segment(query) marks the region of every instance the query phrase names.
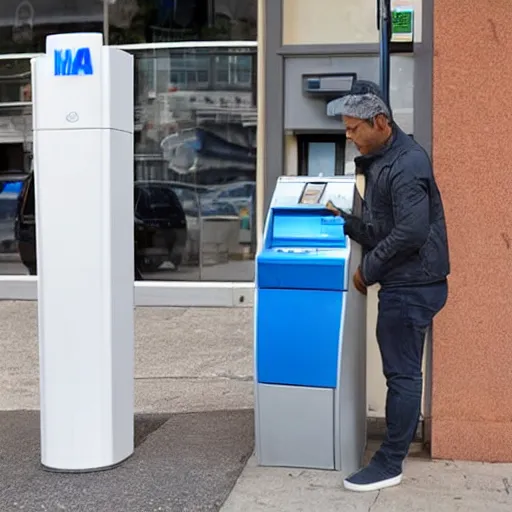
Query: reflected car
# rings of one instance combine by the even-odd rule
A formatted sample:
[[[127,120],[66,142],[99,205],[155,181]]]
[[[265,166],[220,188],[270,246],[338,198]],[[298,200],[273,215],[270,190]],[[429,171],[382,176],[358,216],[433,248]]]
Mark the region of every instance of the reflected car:
[[[241,228],[247,231],[251,229],[254,206],[256,185],[254,181],[236,181],[226,184],[209,187],[207,194],[205,194],[205,200],[212,204],[228,204],[234,210],[241,220]]]
[[[235,207],[238,211],[250,208],[255,196],[255,190],[256,186],[255,182],[249,181],[237,181],[216,186],[210,186],[206,195],[212,202],[224,202],[229,203]]]
[[[173,270],[177,270],[182,263],[187,241],[187,221],[185,211],[177,195],[170,187],[164,186],[157,182],[147,181],[137,181],[134,185],[135,247],[135,257],[136,267],[142,272],[155,272],[164,262],[170,262],[173,266]]]
[[[26,174],[19,172],[8,172],[0,175],[0,253],[17,253],[17,248],[15,230],[15,220],[17,212],[17,208],[18,198],[23,186]]]
[[[192,184],[173,181],[160,181],[159,184],[163,187],[168,187],[178,196],[187,217],[199,217],[199,209],[200,197],[207,189],[204,187]]]
[[[142,272],[151,272],[156,270],[165,262],[170,261],[176,270],[182,262],[187,236],[187,225],[185,213],[176,194],[170,190],[149,182],[134,182],[134,239],[135,279],[142,279]],[[18,198],[15,231],[19,254],[23,264],[31,275],[37,275],[35,212],[35,195],[33,173],[31,173],[25,181],[21,192]]]
[[[216,201],[205,199],[201,199],[201,213],[203,217],[212,217],[216,216],[223,217],[239,217],[239,213],[235,206],[234,206],[228,202]]]

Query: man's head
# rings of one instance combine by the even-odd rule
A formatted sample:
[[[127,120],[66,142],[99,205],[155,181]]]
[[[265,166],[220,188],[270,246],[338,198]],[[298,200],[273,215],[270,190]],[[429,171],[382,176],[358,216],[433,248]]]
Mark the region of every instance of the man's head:
[[[368,154],[382,147],[392,134],[392,115],[391,110],[383,98],[378,86],[372,82],[366,81],[355,81],[349,94],[329,103],[328,108],[328,115],[335,116],[341,116],[345,125],[347,138],[353,141],[361,154]]]

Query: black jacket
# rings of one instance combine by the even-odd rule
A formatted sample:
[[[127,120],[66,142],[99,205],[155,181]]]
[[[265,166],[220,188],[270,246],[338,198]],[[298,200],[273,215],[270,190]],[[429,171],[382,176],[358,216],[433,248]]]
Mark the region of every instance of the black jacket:
[[[345,233],[363,247],[362,277],[368,286],[378,282],[383,286],[412,286],[437,282],[445,279],[450,271],[449,254],[444,211],[441,196],[435,181],[430,160],[424,149],[394,124],[392,140],[383,148],[374,154],[361,156],[355,159],[356,168],[365,174],[366,185],[361,218],[352,215],[346,218]]]

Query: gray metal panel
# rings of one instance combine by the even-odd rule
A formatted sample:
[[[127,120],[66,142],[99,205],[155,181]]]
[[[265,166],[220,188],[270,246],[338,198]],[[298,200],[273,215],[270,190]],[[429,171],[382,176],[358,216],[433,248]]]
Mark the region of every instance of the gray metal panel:
[[[355,56],[322,57],[302,57],[286,58],[285,65],[284,129],[292,131],[304,131],[308,132],[343,131],[343,126],[340,120],[326,116],[326,103],[324,99],[318,99],[305,96],[302,90],[302,74],[346,72],[357,73],[358,77],[379,82],[379,61],[377,56]]]
[[[20,300],[37,301],[37,276],[7,275],[2,275],[0,278],[0,300]]]
[[[302,90],[302,74],[345,72],[354,72],[361,78],[374,81],[378,83],[379,79],[378,72],[379,61],[378,56],[365,55],[353,56],[341,56],[335,57],[290,57],[285,60],[285,96],[284,129],[296,132],[341,132],[345,129],[338,119],[326,116],[326,100],[305,95]],[[412,55],[396,55],[391,57],[391,83],[390,98],[396,121],[406,133],[413,133],[413,102],[414,60]]]
[[[265,217],[268,211],[273,191],[278,177],[283,174],[284,158],[283,100],[283,70],[282,57],[277,53],[282,44],[282,0],[265,0],[264,11],[265,40],[264,49],[264,81],[265,87],[264,104],[265,126],[259,128],[264,130],[264,210],[261,214]]]
[[[366,380],[366,297],[358,292],[355,288],[351,277],[355,272],[361,261],[362,253],[361,247],[354,242],[350,242],[349,281],[349,289],[345,297],[339,359],[340,363],[339,370],[338,387],[335,394],[335,431],[336,437],[335,468],[347,476],[361,467],[366,446],[367,435],[366,431],[367,427],[366,418],[367,409]]]
[[[257,448],[258,463],[265,466],[296,467],[318,469],[334,469],[334,390],[330,389],[284,386],[277,386],[258,384],[257,397],[259,442]]]
[[[409,54],[404,55],[395,55],[391,57],[390,90],[390,101],[393,112],[394,119],[403,131],[409,134],[414,133],[413,119],[414,103],[414,57]]]
[[[422,13],[422,42],[414,42],[414,134],[415,138],[425,149],[431,155],[432,153],[432,134],[433,112],[432,106],[433,84],[433,0],[423,0]]]
[[[433,16],[433,0],[423,0],[422,11],[422,41],[414,44],[414,137],[432,157],[433,137]],[[432,365],[432,347],[435,334],[431,327],[427,335],[425,350],[425,395],[423,411],[424,422],[423,437],[425,442],[430,442],[431,436]]]
[[[310,44],[284,45],[279,49],[278,53],[286,57],[289,56],[325,56],[330,55],[334,56],[347,55],[379,55],[379,43],[346,43],[344,44]]]
[[[254,296],[254,283],[220,282],[188,282],[138,281],[134,285],[135,306],[140,307],[223,307],[252,307]],[[37,276],[24,276],[9,275],[0,277],[0,300],[20,300],[37,301]]]
[[[259,395],[258,372],[258,363],[256,355],[258,351],[256,332],[257,334],[258,314],[258,294],[255,286],[254,297],[253,328],[253,341],[254,339],[253,348],[253,371],[254,413],[255,441],[255,453],[259,462],[261,459],[261,444],[260,440],[261,436],[260,431],[260,426],[261,422],[260,418]],[[257,265],[255,271],[257,275]],[[265,231],[267,222],[265,222]]]
[[[422,409],[421,418],[416,433],[416,437],[420,436],[421,441],[422,441],[426,444],[431,444],[431,427],[432,405],[432,358],[433,360],[432,346],[433,326],[431,325],[426,334],[425,339],[424,355],[425,361],[424,390],[423,411]]]
[[[263,181],[263,211],[261,215],[266,219],[276,184],[278,179],[284,172],[284,145],[283,110],[284,106],[283,65],[283,60],[278,51],[282,44],[283,4],[283,0],[259,0],[265,3],[263,4],[264,20],[258,24],[263,24],[265,32],[265,41],[263,46],[264,58],[264,80],[265,90],[263,107],[265,122],[259,129],[264,131],[263,166],[264,175],[256,178]],[[254,357],[254,377],[255,423],[256,453],[260,453],[260,428],[258,399],[259,395],[258,391],[256,365],[256,357]],[[257,308],[256,294],[254,294],[254,304],[255,312],[254,317],[256,330]],[[255,279],[256,281],[257,268],[255,268]],[[256,344],[253,351],[256,353]],[[265,230],[266,220],[263,225]]]

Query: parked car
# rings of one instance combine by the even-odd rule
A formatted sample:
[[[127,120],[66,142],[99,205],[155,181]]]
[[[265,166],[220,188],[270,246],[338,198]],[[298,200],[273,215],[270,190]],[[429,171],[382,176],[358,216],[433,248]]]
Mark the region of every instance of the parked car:
[[[142,279],[141,273],[155,271],[166,261],[170,261],[176,270],[179,266],[182,260],[187,238],[187,225],[185,213],[177,196],[171,189],[161,187],[149,181],[147,182],[134,182],[134,237],[135,279]],[[31,275],[37,274],[35,215],[35,197],[33,172],[29,174],[24,183],[23,188],[18,198],[15,231],[20,258]]]

